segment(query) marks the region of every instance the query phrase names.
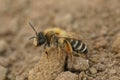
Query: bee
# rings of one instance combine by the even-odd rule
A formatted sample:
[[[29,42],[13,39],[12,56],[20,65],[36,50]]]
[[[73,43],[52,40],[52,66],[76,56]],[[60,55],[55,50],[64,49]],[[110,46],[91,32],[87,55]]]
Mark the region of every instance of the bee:
[[[34,39],[33,44],[36,46],[40,46],[44,44],[44,48],[46,48],[46,46],[50,47],[51,45],[55,45],[59,50],[62,49],[63,49],[68,53],[69,53],[71,56],[73,51],[77,53],[78,54],[82,53],[87,54],[88,53],[88,49],[86,45],[81,40],[68,36],[67,32],[66,32],[63,30],[58,28],[46,29],[45,31],[37,32],[31,23],[29,23],[30,27],[34,30],[36,36],[34,37],[29,38],[32,39],[33,38]]]

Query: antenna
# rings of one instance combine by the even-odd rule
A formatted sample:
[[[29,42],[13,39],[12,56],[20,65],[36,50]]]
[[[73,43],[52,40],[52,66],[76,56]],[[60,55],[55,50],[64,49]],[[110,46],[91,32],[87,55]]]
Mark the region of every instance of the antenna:
[[[38,34],[33,25],[29,22],[30,27],[32,28],[36,35]]]
[[[34,39],[32,38],[37,38],[35,37],[30,37],[29,40]]]

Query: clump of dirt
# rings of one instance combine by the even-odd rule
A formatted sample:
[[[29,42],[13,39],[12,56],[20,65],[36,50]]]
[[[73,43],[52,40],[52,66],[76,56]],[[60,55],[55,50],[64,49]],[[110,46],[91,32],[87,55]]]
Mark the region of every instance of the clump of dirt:
[[[43,80],[52,80],[56,78],[58,74],[59,74],[64,71],[65,62],[66,58],[66,54],[65,53],[64,55],[65,51],[61,51],[59,52],[63,54],[57,54],[58,50],[57,51],[56,47],[54,48],[49,48],[51,49],[47,50],[47,53],[44,53],[41,57],[39,61],[35,66],[29,73],[29,80],[40,80],[38,79]]]
[[[62,80],[63,78],[63,80],[67,78],[79,80],[119,80],[120,78],[120,45],[119,47],[120,41],[120,4],[119,6],[120,1],[118,0],[63,0],[48,0],[50,1],[42,0],[22,0],[16,1],[18,0],[13,0],[12,2],[8,0],[0,0],[0,80],[28,80],[28,76],[30,76],[29,72],[34,69],[35,69],[35,65],[37,65],[42,58],[42,56],[45,52],[41,45],[41,47],[34,47],[32,43],[32,40],[29,40],[29,37],[34,36],[34,32],[31,29],[28,24],[28,22],[32,22],[35,27],[37,31],[42,31],[48,28],[58,27],[63,29],[67,32],[71,32],[76,33],[76,36],[83,36],[85,39],[85,41],[88,46],[89,52],[86,59],[82,58],[81,56],[77,58],[75,58],[75,64],[73,61],[74,66],[73,66],[75,70],[79,70],[79,72],[75,71],[75,72],[70,70],[68,71],[61,70],[57,75],[53,77],[51,75],[51,79]],[[81,60],[79,65],[79,60],[77,63],[76,59]],[[71,66],[68,65],[68,68],[71,69]],[[70,61],[67,62],[71,65]],[[36,76],[38,75],[33,75]]]

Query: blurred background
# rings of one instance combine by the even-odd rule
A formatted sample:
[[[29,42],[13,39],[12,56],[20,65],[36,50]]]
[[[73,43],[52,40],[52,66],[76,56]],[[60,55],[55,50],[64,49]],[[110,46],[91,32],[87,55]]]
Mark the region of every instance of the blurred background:
[[[59,27],[66,30],[66,31],[77,32],[78,34],[82,34],[83,37],[85,37],[89,45],[90,52],[88,55],[92,62],[91,61],[91,66],[94,66],[97,71],[97,76],[93,77],[92,78],[92,79],[97,80],[119,80],[120,78],[120,45],[119,47],[120,41],[120,0],[0,0],[0,80],[27,80],[29,70],[30,70],[39,59],[41,54],[44,50],[43,49],[39,47],[39,48],[34,47],[31,40],[28,38],[34,35],[34,33],[27,22],[31,22],[39,32],[48,28],[56,27]],[[102,66],[102,68],[100,67],[100,71],[98,67],[99,66]]]

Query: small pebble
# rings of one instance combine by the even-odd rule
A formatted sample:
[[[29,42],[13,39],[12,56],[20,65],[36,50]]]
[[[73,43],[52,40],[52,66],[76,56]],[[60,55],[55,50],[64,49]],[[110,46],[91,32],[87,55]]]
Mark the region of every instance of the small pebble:
[[[1,54],[7,50],[8,46],[6,41],[4,40],[0,40],[0,54]]]
[[[113,76],[108,79],[110,80],[120,80],[120,77],[114,76]]]
[[[4,66],[5,67],[6,67],[10,64],[8,59],[4,57],[0,57],[0,65]]]
[[[78,57],[74,57],[73,61],[70,60],[72,59],[68,59],[68,61],[67,65],[68,63],[67,67],[69,70],[78,71],[87,70],[89,67],[89,60],[83,59],[85,58]]]
[[[67,72],[63,72],[59,74],[55,80],[78,80],[78,75],[75,74],[68,71]]]
[[[16,79],[14,80],[23,80],[27,79],[28,75],[27,74],[24,74],[16,76]]]
[[[109,72],[111,74],[115,74],[116,72],[116,70],[114,69],[110,69]]]
[[[104,71],[106,69],[106,65],[104,64],[99,63],[93,66],[98,70],[96,71]]]
[[[113,42],[113,46],[112,44],[113,51],[118,52],[120,52],[120,36],[119,36],[116,38],[115,39]]]
[[[0,80],[5,80],[7,71],[7,69],[0,65]]]
[[[87,78],[87,76],[85,72],[81,72],[79,75],[79,80],[86,80]]]
[[[91,74],[96,74],[97,72],[96,68],[92,67],[89,69]]]

